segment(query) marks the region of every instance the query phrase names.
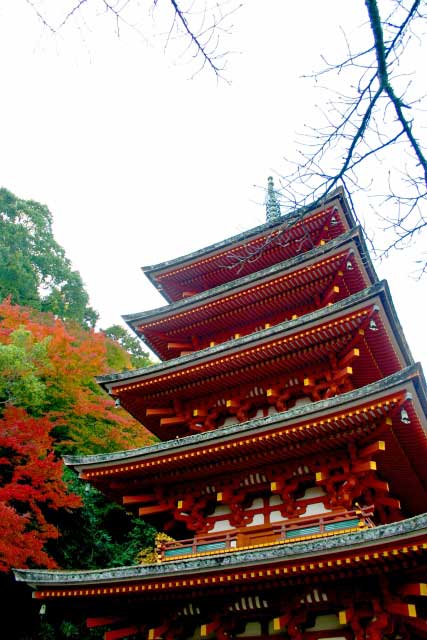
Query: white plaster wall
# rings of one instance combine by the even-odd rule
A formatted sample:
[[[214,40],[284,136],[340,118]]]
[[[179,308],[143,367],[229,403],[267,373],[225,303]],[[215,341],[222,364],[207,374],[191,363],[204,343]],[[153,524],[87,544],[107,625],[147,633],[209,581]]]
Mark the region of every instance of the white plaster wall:
[[[277,510],[275,510],[270,512],[270,523],[278,522],[282,522],[286,520],[288,518],[283,518],[282,514]]]
[[[223,531],[232,530],[233,528],[228,519],[223,519],[225,520],[217,520],[214,524],[214,526],[210,529],[209,529],[208,533],[219,532]]]
[[[231,512],[230,508],[228,505],[224,504],[220,504],[216,506],[214,511],[210,518],[212,517],[230,514]]]
[[[230,416],[226,418],[222,426],[230,426],[236,424],[238,424],[238,419],[234,416]]]
[[[208,533],[215,532],[227,531],[228,530],[233,529],[228,519],[224,518],[216,521],[213,525],[208,531]],[[230,514],[231,511],[229,505],[220,504],[216,506],[214,511],[210,518],[212,518],[215,516],[222,516]]]
[[[252,522],[248,523],[247,525],[248,527],[253,526],[260,525],[264,524],[265,520],[264,518],[264,514],[255,514],[253,518]]]
[[[322,501],[318,503],[315,503],[307,505],[306,512],[305,510],[304,517],[308,516],[317,515],[330,512],[330,510],[326,509]]]
[[[294,406],[297,407],[309,404],[313,403],[312,402],[311,398],[307,396],[303,396],[305,397],[298,398]]]
[[[323,488],[319,486],[315,486],[307,488],[304,494],[299,500],[303,500],[312,499],[312,498],[325,496],[326,494]]]
[[[250,506],[245,509],[245,511],[263,508],[264,504],[263,498],[259,497],[257,498],[255,498]]]
[[[250,622],[246,624],[246,626],[244,632],[240,634],[237,634],[236,637],[261,636],[261,624],[257,622]]]
[[[340,624],[337,614],[328,614],[326,615],[320,615],[316,617],[315,621],[315,625],[311,627],[306,629],[306,631],[318,631],[342,629],[344,625]]]

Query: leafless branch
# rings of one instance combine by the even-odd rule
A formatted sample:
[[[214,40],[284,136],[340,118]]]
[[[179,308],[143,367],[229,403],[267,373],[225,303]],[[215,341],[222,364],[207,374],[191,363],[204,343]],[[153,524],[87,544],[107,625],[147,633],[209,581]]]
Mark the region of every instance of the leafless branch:
[[[170,28],[166,30],[165,43],[165,50],[170,44],[172,39],[177,42],[183,43],[182,53],[189,55],[199,65],[194,75],[207,68],[214,72],[216,78],[223,78],[227,58],[230,52],[220,50],[221,39],[231,31],[230,17],[242,6],[237,0],[193,0],[193,5],[187,0],[146,0],[147,6],[151,4],[154,9],[159,8],[161,3],[163,9],[169,7],[171,14]],[[93,7],[111,15],[114,20],[116,36],[120,36],[122,26],[139,31],[135,25],[142,13],[142,7],[137,0],[76,0],[65,11],[58,22],[49,21],[39,8],[41,0],[26,0],[42,23],[52,34],[56,34],[81,14],[84,8]],[[129,20],[129,14],[136,20]]]

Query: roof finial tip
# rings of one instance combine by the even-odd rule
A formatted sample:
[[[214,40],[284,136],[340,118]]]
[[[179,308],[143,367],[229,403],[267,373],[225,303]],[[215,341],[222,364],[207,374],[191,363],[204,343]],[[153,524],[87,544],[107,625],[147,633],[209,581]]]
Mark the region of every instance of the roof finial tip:
[[[281,215],[280,204],[277,198],[276,192],[274,188],[274,181],[272,176],[268,176],[267,194],[265,203],[266,207],[266,218],[267,222],[272,222],[278,219]]]

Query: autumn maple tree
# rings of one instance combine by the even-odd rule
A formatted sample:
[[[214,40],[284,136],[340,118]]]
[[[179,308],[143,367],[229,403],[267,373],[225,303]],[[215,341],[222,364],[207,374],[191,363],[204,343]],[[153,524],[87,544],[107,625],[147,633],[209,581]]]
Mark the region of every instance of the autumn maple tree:
[[[74,508],[79,506],[80,500],[76,495],[68,493],[62,478],[62,463],[54,457],[50,434],[51,424],[47,418],[29,416],[25,409],[11,407],[6,409],[0,420],[0,571],[7,571],[10,566],[36,566],[55,567],[57,563],[44,551],[44,546],[48,540],[58,537],[58,529],[48,522],[47,513],[63,508]]]
[[[97,375],[131,367],[129,356],[120,346],[100,332],[85,329],[77,324],[67,324],[50,314],[39,312],[33,309],[17,306],[7,300],[0,304],[0,402],[23,407],[34,415],[45,415],[49,420],[57,451],[70,453],[91,454],[147,445],[152,437],[144,428],[125,412],[116,408],[111,398],[101,391],[95,380]],[[31,382],[31,390],[27,389]]]
[[[133,563],[140,548],[151,544],[154,533],[143,521],[128,517],[123,507],[112,503],[95,489],[82,483],[71,470],[65,469],[60,456],[65,453],[91,454],[138,447],[149,443],[154,437],[113,401],[96,383],[96,376],[151,363],[138,341],[119,326],[99,333],[92,328],[98,315],[88,304],[89,299],[78,271],[73,271],[62,247],[56,243],[52,233],[52,217],[48,209],[37,202],[21,200],[5,189],[0,189],[0,602],[8,615],[2,619],[2,630],[8,638],[35,637],[45,640],[74,637],[85,639],[93,635],[65,620],[58,625],[44,618],[41,626],[29,601],[22,602],[23,614],[18,620],[12,613],[16,599],[25,598],[13,581],[10,568],[61,568],[113,566]]]
[[[95,375],[110,371],[112,366],[122,368],[130,366],[129,355],[103,334],[88,330],[75,323],[67,324],[50,314],[14,305],[7,299],[0,306],[0,568],[4,572],[11,566],[38,566],[53,567],[56,563],[46,551],[45,543],[57,537],[62,517],[54,514],[80,505],[80,500],[62,480],[63,465],[57,453],[65,452],[93,453],[140,446],[148,443],[151,437],[143,427],[123,411],[114,407],[114,402],[96,385]]]

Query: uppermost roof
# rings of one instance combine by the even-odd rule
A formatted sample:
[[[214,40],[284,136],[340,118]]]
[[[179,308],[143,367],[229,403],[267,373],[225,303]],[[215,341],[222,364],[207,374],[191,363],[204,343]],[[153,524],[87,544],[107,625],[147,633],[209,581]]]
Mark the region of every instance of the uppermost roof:
[[[354,226],[355,222],[342,189],[336,189],[321,205],[305,207],[284,215],[271,216],[266,223],[186,255],[154,265],[142,267],[145,274],[168,302],[179,300],[183,298],[212,288],[293,257],[338,236]]]

